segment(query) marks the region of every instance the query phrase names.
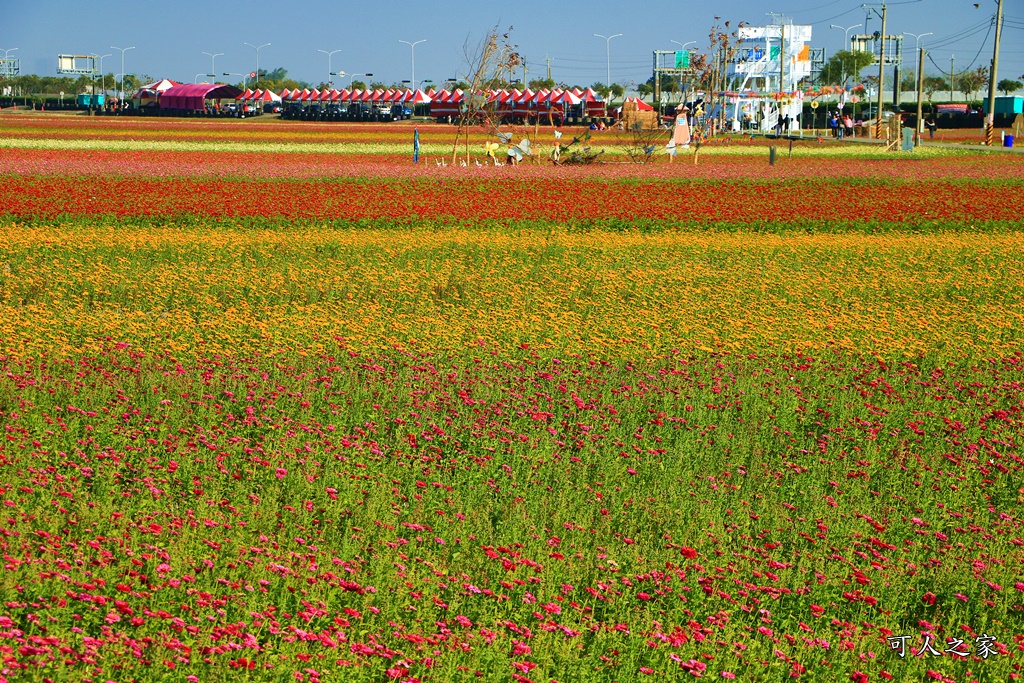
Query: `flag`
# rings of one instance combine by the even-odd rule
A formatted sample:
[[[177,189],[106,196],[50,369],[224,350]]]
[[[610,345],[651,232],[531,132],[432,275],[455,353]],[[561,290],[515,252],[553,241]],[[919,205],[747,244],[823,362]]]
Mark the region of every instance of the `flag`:
[[[420,150],[420,141],[419,137],[418,128],[414,129],[413,152],[413,157],[414,163],[418,163],[418,158]]]

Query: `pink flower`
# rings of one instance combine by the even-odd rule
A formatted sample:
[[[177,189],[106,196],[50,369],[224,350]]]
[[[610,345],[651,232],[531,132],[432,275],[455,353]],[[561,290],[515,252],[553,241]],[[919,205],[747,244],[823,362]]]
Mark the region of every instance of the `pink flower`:
[[[284,478],[287,474],[287,469],[279,467],[275,470],[275,474],[276,478],[280,479]]]
[[[736,675],[732,672],[728,671],[722,671],[721,673],[721,677],[729,679],[735,679]]]

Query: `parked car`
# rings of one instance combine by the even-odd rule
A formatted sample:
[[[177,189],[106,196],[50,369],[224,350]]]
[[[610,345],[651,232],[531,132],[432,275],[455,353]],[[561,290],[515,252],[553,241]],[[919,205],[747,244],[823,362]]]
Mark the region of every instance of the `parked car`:
[[[861,115],[865,119],[873,119],[877,118],[877,107],[870,107],[862,111]],[[882,115],[883,119],[887,120],[896,114],[897,112],[883,108]]]

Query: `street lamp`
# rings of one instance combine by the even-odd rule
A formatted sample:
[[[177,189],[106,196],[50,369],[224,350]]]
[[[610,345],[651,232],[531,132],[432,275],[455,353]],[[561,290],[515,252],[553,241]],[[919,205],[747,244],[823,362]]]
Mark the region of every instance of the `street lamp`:
[[[606,85],[610,88],[611,84],[610,80],[610,40],[616,37],[619,37],[623,34],[614,34],[610,36],[606,36],[596,33],[592,35],[606,40],[606,64],[607,68],[606,77]]]
[[[120,92],[123,93],[124,91],[124,79],[125,73],[124,64],[125,52],[128,50],[135,49],[135,46],[125,48],[121,48],[114,46],[110,46],[110,49],[118,49],[121,53],[121,74],[120,72],[121,79]]]
[[[916,74],[920,65],[918,64],[920,54],[919,49],[919,44],[920,38],[929,35],[933,35],[932,31],[920,34],[916,34],[909,32],[904,32],[905,35],[909,35],[915,37],[915,66],[914,73]]]
[[[211,67],[210,72],[207,76],[215,77],[216,72],[215,65],[215,60],[216,56],[223,56],[225,53],[216,53],[202,52],[202,54],[206,55],[211,57]]]
[[[829,28],[844,30],[845,49],[849,49],[848,32],[854,28],[860,27],[864,24],[858,24],[847,27],[831,24]],[[845,89],[846,82],[845,64],[842,64],[842,84]]]
[[[243,90],[247,89],[247,80],[248,76],[247,74],[235,73],[224,72],[223,75],[226,76],[238,76],[243,78]]]
[[[99,58],[100,61],[99,70],[101,74],[101,90],[103,90],[105,96],[105,75],[103,72],[103,65],[102,67],[103,59],[106,57],[112,56],[112,54],[106,54],[104,55],[100,55]]]
[[[426,42],[426,39],[422,39],[414,42],[411,42],[403,40],[399,40],[398,42],[410,45],[411,49],[411,62],[412,70],[411,79],[412,83],[416,83],[415,74],[415,46],[421,43]]]
[[[272,44],[268,42],[268,43],[257,46],[248,43],[244,43],[244,45],[251,47],[256,50],[256,75],[255,82],[258,87],[259,80],[259,51],[264,47],[270,46]]]
[[[318,52],[328,55],[328,72],[329,76],[328,83],[333,85],[333,81],[330,77],[334,75],[331,69],[331,59],[333,55],[338,52],[343,51],[340,49],[329,52],[318,48]]]
[[[344,72],[340,72],[336,75],[343,77],[347,75],[350,79],[350,84],[349,89],[350,91],[352,87],[352,83],[355,77],[359,76],[364,77],[371,77],[374,75],[371,73],[365,73],[345,74]]]

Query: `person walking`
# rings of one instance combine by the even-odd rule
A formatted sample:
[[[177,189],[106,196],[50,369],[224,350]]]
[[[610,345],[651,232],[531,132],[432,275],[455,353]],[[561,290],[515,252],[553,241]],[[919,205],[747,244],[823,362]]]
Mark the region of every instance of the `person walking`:
[[[929,138],[934,140],[935,133],[937,128],[937,124],[933,115],[926,121],[926,126],[929,132]]]

